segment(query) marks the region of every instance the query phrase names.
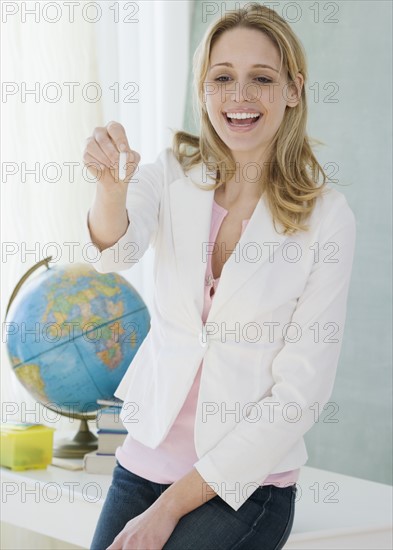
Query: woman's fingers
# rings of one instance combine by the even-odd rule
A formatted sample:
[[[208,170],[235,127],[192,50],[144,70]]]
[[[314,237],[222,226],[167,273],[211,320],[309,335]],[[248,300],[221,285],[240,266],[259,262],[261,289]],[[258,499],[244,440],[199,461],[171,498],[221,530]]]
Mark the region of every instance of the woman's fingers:
[[[107,190],[117,189],[118,185],[113,185],[121,183],[121,188],[128,184],[136,169],[140,161],[140,154],[130,149],[127,137],[123,126],[119,123],[112,121],[105,127],[96,127],[93,132],[93,135],[86,140],[86,147],[83,156],[84,162],[88,169],[100,182]]]
[[[101,148],[97,142],[94,137],[89,137],[87,141],[87,145],[84,153],[89,155],[89,157],[94,158],[98,163],[103,165],[109,168],[111,165],[111,161],[110,159]]]
[[[119,157],[119,152],[115,146],[115,145],[105,128],[98,127],[94,131],[93,136],[98,145],[103,152],[109,160],[110,162],[109,166],[113,166],[118,163]]]
[[[131,150],[128,142],[124,128],[119,122],[112,121],[107,124],[106,129],[109,136],[112,140],[118,152],[127,151]]]
[[[95,157],[91,156],[88,152],[85,152],[83,156],[83,160],[86,167],[91,174],[98,179],[101,177],[104,172],[106,168],[106,166],[98,161]]]

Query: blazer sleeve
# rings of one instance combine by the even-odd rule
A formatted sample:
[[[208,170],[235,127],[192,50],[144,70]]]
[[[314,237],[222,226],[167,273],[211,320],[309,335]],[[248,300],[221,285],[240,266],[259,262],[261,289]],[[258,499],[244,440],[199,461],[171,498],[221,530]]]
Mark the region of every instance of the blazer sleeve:
[[[97,272],[104,273],[126,270],[134,266],[142,257],[149,246],[154,246],[159,224],[159,213],[163,189],[165,167],[168,151],[168,147],[160,153],[154,163],[139,165],[128,185],[126,207],[129,224],[126,231],[114,245],[101,251],[92,241],[89,224],[90,208],[88,211],[83,230],[84,248],[84,259],[93,265]]]
[[[342,200],[335,203],[322,225],[319,235],[320,255],[319,261],[314,261],[303,292],[299,299],[291,321],[298,330],[291,334],[288,330],[285,344],[274,358],[271,366],[274,383],[271,389],[271,394],[258,402],[258,416],[253,409],[250,414],[255,421],[249,421],[245,413],[235,427],[230,431],[210,450],[193,465],[210,487],[236,511],[251,495],[281,461],[293,446],[316,422],[332,393],[341,347],[346,314],[346,307],[352,269],[356,236],[356,220],[343,194]],[[323,245],[337,242],[336,252],[332,257],[333,262],[324,261],[332,250]],[[334,328],[338,331],[332,336]]]

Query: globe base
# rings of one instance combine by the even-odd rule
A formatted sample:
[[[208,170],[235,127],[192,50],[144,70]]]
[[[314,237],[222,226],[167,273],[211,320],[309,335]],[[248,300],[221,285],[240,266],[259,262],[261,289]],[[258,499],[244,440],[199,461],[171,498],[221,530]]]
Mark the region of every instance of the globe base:
[[[98,439],[89,429],[86,419],[81,419],[79,430],[73,439],[65,438],[58,441],[53,448],[53,456],[59,458],[83,458],[85,454],[97,450],[98,446]]]

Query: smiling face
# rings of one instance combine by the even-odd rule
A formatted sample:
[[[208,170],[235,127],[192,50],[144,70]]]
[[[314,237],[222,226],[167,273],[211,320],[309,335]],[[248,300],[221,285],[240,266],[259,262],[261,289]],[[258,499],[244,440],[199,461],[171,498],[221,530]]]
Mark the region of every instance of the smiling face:
[[[286,75],[283,68],[280,73],[280,55],[278,49],[267,35],[257,29],[235,28],[224,32],[214,45],[211,51],[209,67],[205,82],[209,84],[205,89],[206,110],[212,125],[221,139],[231,150],[235,160],[242,164],[263,159],[264,152],[280,126],[287,106],[294,107],[298,102],[296,88],[288,87]],[[228,120],[227,113],[242,113],[259,114],[258,118],[254,117],[243,120],[246,114],[238,115],[234,124]]]

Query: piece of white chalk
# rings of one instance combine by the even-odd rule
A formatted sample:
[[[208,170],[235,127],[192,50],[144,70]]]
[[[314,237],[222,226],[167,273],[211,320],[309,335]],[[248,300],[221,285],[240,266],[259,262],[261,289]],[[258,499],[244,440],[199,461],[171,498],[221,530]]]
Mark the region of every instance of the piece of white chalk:
[[[127,152],[120,152],[119,161],[119,178],[120,180],[124,180],[126,176],[126,168],[127,156]]]

